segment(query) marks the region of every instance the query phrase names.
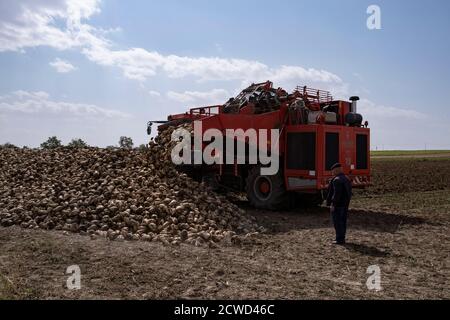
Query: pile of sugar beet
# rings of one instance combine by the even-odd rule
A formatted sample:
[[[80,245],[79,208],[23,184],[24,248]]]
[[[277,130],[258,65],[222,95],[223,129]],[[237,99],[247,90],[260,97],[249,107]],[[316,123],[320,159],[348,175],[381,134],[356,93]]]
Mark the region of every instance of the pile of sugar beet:
[[[260,231],[254,219],[224,197],[211,191],[205,186],[177,171],[170,159],[170,129],[152,141],[147,151],[120,149],[80,148],[34,149],[0,148],[0,226],[7,227],[16,225],[26,228],[34,229],[61,230],[117,240],[132,240],[159,241],[167,244],[190,243],[198,246],[239,241],[243,236]]]

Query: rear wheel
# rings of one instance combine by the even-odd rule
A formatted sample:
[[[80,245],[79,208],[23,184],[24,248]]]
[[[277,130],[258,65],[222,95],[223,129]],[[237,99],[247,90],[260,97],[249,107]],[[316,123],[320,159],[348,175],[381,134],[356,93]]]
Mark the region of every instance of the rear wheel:
[[[261,167],[258,166],[251,169],[249,172],[246,183],[246,191],[250,204],[256,208],[270,210],[288,209],[290,205],[289,196],[285,188],[283,175],[280,170],[276,175],[268,176],[261,175]]]

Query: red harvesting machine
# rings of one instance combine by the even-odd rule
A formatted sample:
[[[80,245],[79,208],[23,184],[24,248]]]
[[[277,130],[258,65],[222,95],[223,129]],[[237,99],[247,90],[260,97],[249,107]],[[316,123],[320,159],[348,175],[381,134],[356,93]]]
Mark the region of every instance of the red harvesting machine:
[[[261,164],[243,164],[237,160],[232,164],[219,164],[183,165],[183,169],[199,180],[209,184],[214,189],[222,188],[246,192],[250,203],[257,208],[275,210],[300,204],[305,205],[318,205],[322,202],[332,176],[331,166],[339,161],[342,165],[344,172],[351,180],[354,188],[364,188],[370,184],[370,129],[357,110],[358,97],[351,97],[349,102],[334,100],[329,92],[305,87],[298,87],[290,94],[281,88],[275,89],[271,81],[253,84],[223,105],[194,108],[184,114],[170,115],[166,121],[150,121],[147,127],[150,135],[152,123],[159,123],[158,132],[188,122],[201,121],[203,131],[214,128],[224,133],[228,129],[256,129],[279,130],[279,141],[270,141],[270,133],[268,144],[278,143],[279,170],[277,174],[268,176],[261,175]],[[247,147],[246,151],[259,146],[249,146],[248,137],[244,137]],[[203,142],[203,149],[209,144]]]

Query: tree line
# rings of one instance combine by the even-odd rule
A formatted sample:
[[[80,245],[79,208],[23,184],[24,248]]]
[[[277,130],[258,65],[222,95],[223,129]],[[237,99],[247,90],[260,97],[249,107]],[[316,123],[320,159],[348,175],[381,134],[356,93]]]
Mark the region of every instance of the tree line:
[[[72,139],[67,145],[63,145],[60,139],[55,136],[51,136],[47,140],[40,144],[40,149],[55,149],[64,147],[71,148],[87,148],[91,147],[83,140],[79,138]],[[118,146],[108,146],[108,148],[134,149],[134,144],[132,138],[124,136],[121,136],[118,142]],[[0,148],[19,148],[14,145],[10,143],[7,143],[0,145]],[[143,150],[147,149],[147,145],[142,144],[136,149]]]

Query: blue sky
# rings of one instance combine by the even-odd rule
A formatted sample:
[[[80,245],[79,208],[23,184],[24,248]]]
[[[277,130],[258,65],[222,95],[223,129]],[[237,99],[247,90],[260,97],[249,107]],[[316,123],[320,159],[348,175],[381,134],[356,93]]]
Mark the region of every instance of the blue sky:
[[[185,111],[189,107],[223,102],[250,82],[270,79],[289,90],[295,86],[304,84],[331,90],[337,98],[348,99],[352,94],[361,96],[360,110],[372,129],[372,149],[450,149],[449,110],[445,102],[450,83],[450,18],[450,1],[367,1],[355,0],[333,1],[218,1],[193,0],[189,1],[49,0],[0,1],[0,143],[9,142],[19,145],[36,146],[50,135],[56,135],[66,142],[75,137],[81,137],[91,144],[102,146],[116,144],[120,135],[131,136],[137,144],[146,142],[145,121],[163,119],[169,114]],[[369,30],[366,25],[368,5],[377,4],[381,10],[381,30]]]

